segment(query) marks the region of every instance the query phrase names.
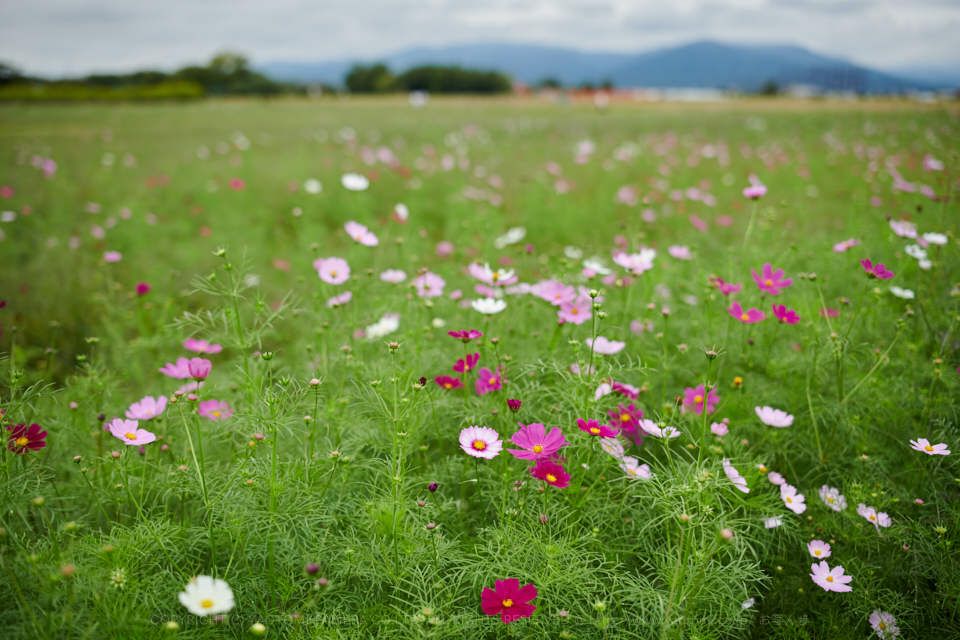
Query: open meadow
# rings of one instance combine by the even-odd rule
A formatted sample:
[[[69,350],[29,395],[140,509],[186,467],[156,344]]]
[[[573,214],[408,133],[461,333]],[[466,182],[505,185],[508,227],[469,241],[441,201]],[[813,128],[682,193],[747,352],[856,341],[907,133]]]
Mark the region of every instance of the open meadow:
[[[960,369],[960,105],[746,99],[716,104],[561,103],[519,98],[434,98],[416,108],[405,97],[0,106],[0,468],[0,635],[5,638],[466,638],[960,638],[960,530]]]

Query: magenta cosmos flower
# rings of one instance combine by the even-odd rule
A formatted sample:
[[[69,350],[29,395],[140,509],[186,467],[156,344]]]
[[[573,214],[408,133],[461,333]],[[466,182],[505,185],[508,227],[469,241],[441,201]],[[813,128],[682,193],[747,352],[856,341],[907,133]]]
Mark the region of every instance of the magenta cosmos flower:
[[[624,349],[627,343],[610,340],[602,336],[599,336],[594,340],[588,337],[585,341],[588,346],[592,348],[595,353],[603,355],[612,355],[618,353]]]
[[[337,308],[345,305],[351,301],[353,296],[352,291],[346,291],[327,299],[326,305],[330,308]]]
[[[483,336],[484,334],[478,330],[470,329],[472,330],[449,331],[448,335],[457,339],[461,340],[466,343],[472,340]]]
[[[147,294],[152,288],[150,284],[146,282],[140,282],[136,285],[135,290],[138,296],[143,296]]]
[[[611,391],[619,394],[631,399],[636,400],[639,396],[640,389],[630,384],[614,381],[611,380]]]
[[[784,411],[772,408],[768,406],[761,407],[757,406],[755,411],[761,421],[766,425],[780,428],[792,426],[794,417]]]
[[[517,458],[530,461],[536,461],[552,457],[561,447],[569,445],[559,427],[554,427],[547,433],[545,426],[541,423],[533,423],[526,426],[519,422],[521,428],[511,438],[512,442],[522,449],[506,449]]]
[[[199,404],[198,414],[202,416],[217,421],[221,421],[225,420],[233,415],[233,411],[226,402],[210,399],[212,400],[202,401]]]
[[[203,380],[210,374],[212,367],[212,363],[208,360],[196,357],[189,360],[187,369],[189,374],[189,377],[195,380]]]
[[[688,407],[693,407],[695,414],[702,415],[705,404],[707,413],[712,413],[720,399],[715,389],[711,389],[707,394],[704,393],[705,389],[703,383],[695,388],[686,388],[684,392],[685,395],[681,409],[684,414]]]
[[[714,285],[725,297],[731,293],[739,292],[742,288],[742,284],[738,284],[726,283],[722,278],[716,278],[712,281]]]
[[[792,278],[784,278],[784,272],[781,268],[774,271],[770,263],[765,263],[762,268],[761,274],[759,276],[754,269],[750,270],[758,287],[771,295],[778,295],[781,291],[792,284]]]
[[[125,420],[115,417],[109,425],[109,430],[114,436],[121,440],[127,445],[142,445],[156,441],[156,435],[139,427],[137,420]]]
[[[160,415],[164,412],[167,404],[167,398],[163,396],[154,397],[146,396],[139,401],[132,403],[125,413],[126,418],[134,420],[149,420]]]
[[[443,375],[435,378],[435,382],[441,387],[448,390],[463,388],[464,384],[461,379]]]
[[[500,615],[502,622],[506,624],[525,617],[530,617],[537,607],[529,603],[537,597],[538,593],[536,589],[532,584],[528,584],[521,588],[518,579],[507,579],[495,581],[495,589],[484,588],[481,595],[481,606],[484,613],[489,616]]]
[[[852,581],[853,577],[848,575],[844,575],[844,570],[842,566],[837,566],[832,571],[826,561],[821,561],[820,563],[811,565],[812,574],[809,574],[815,584],[821,587],[826,591],[844,592],[848,592],[852,591],[852,587],[847,584]]]
[[[48,433],[39,425],[34,423],[28,426],[25,424],[7,425],[8,435],[8,447],[10,451],[16,454],[22,454],[29,450],[35,451],[44,448],[46,444],[45,439]]]
[[[793,325],[798,324],[802,318],[792,309],[787,309],[785,305],[780,305],[772,304],[773,315],[782,323]]]
[[[921,438],[916,441],[910,440],[913,449],[919,451],[926,453],[929,455],[948,455],[952,452],[947,449],[947,445],[943,443],[931,445],[927,439]]]
[[[585,432],[595,437],[606,438],[615,438],[620,431],[615,427],[600,424],[599,421],[591,419],[586,421],[582,419],[578,419],[577,424],[580,430]]]
[[[749,199],[756,200],[767,194],[767,187],[761,184],[757,184],[743,189],[743,196]]]
[[[519,411],[522,404],[522,401],[518,399],[508,399],[507,402],[509,410],[515,412]]]
[[[480,354],[478,352],[473,354],[466,354],[465,359],[458,359],[456,363],[452,368],[454,372],[461,373],[465,373],[471,371],[476,365],[480,358]]]
[[[222,352],[222,346],[218,344],[212,344],[204,340],[198,340],[193,338],[189,338],[182,343],[183,348],[201,354],[216,354]]]
[[[163,367],[157,370],[161,373],[169,377],[177,379],[186,379],[191,378],[189,367],[190,360],[186,358],[182,357],[177,359],[176,363],[168,363]]]
[[[475,382],[475,389],[477,394],[483,396],[490,392],[502,389],[502,379],[499,367],[495,373],[484,367],[479,370],[477,379]]]
[[[727,310],[730,315],[742,323],[749,324],[760,322],[766,319],[766,314],[758,309],[754,308],[747,310],[743,309],[739,302],[734,301],[731,306]]]
[[[313,262],[313,266],[321,280],[332,285],[338,285],[342,284],[348,280],[351,273],[349,265],[346,260],[338,257],[331,257],[329,258],[319,258]]]
[[[499,434],[494,430],[487,427],[471,426],[462,430],[459,437],[459,442],[462,450],[473,457],[491,459],[497,456],[502,449],[502,442],[499,438]]]
[[[888,269],[887,270],[882,262],[875,265],[868,259],[862,259],[860,262],[863,268],[867,273],[869,278],[886,279],[894,278],[894,272]]]
[[[643,412],[631,403],[625,407],[622,404],[618,404],[617,409],[608,411],[608,415],[621,432],[630,433],[635,433],[640,426],[640,422],[643,417]]]
[[[438,275],[429,271],[420,275],[414,279],[413,283],[417,291],[418,297],[437,297],[442,295],[446,283],[444,279]]]
[[[376,235],[371,232],[367,227],[355,221],[348,221],[344,226],[345,230],[350,237],[358,243],[370,247],[378,245],[379,241]]]
[[[531,477],[539,479],[557,488],[567,488],[570,484],[570,475],[566,472],[562,466],[549,460],[539,460],[536,465],[529,470]]]
[[[579,296],[573,300],[569,300],[561,302],[557,314],[559,319],[564,322],[568,322],[576,325],[580,325],[590,320],[591,316],[592,302],[589,297]]]

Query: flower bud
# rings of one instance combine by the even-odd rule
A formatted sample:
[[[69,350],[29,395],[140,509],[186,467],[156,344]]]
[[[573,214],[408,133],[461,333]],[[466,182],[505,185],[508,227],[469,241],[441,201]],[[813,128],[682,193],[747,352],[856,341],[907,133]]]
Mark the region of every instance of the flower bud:
[[[119,459],[121,456],[120,452],[118,451],[112,451],[110,455],[115,459]]]
[[[431,531],[435,529],[436,528],[436,524],[432,522],[428,522],[430,523],[427,523],[426,528],[429,531]]]
[[[685,513],[680,516],[681,521],[686,522],[687,522],[690,520],[690,516],[687,514]]]
[[[729,528],[723,528],[720,533],[721,536],[724,540],[729,541],[734,537],[733,531]]]
[[[165,629],[168,631],[175,632],[179,630],[179,624],[174,620],[169,620],[165,625]]]
[[[262,636],[266,634],[267,628],[261,622],[255,622],[250,628],[251,633],[258,636]]]
[[[438,483],[436,482],[430,482],[428,486],[428,490],[431,492],[436,492],[438,488]]]
[[[320,380],[316,378],[314,378],[309,381],[310,386],[315,388],[319,386],[320,384]]]
[[[320,568],[319,564],[315,563],[308,563],[305,567],[305,572],[309,575],[314,575],[319,572]]]

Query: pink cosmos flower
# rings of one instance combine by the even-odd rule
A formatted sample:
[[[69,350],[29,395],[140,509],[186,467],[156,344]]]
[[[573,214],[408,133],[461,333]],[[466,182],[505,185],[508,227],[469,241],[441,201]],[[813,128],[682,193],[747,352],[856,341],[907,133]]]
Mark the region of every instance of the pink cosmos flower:
[[[345,259],[335,257],[329,258],[319,258],[313,262],[313,266],[318,273],[320,279],[329,284],[338,285],[342,284],[348,280],[351,273],[349,265]]]
[[[210,399],[212,400],[200,401],[198,412],[201,416],[217,421],[221,421],[225,420],[233,415],[233,411],[226,402]]]
[[[152,287],[149,283],[145,282],[140,282],[136,285],[135,290],[138,296],[144,296],[149,293]]]
[[[603,355],[612,355],[618,353],[625,348],[626,343],[617,341],[609,340],[602,336],[598,336],[595,341],[591,338],[587,338],[585,341],[588,346],[592,348],[594,352]]]
[[[367,227],[355,221],[348,221],[344,226],[346,233],[358,243],[368,247],[377,246],[379,242],[377,236],[370,231]]]
[[[650,479],[653,475],[648,464],[640,464],[638,459],[631,456],[622,456],[619,461],[619,466],[627,475],[644,479]]]
[[[711,389],[706,395],[704,392],[706,387],[702,384],[695,388],[686,388],[684,392],[684,398],[681,410],[685,414],[688,407],[693,407],[694,411],[697,415],[702,415],[705,404],[708,415],[713,412],[720,399],[715,389]]]
[[[779,473],[774,471],[770,471],[767,475],[768,480],[773,484],[777,486],[781,486],[785,484],[787,480]]]
[[[782,525],[782,519],[778,516],[767,518],[762,518],[765,528],[770,529],[778,527]]]
[[[619,394],[631,399],[636,400],[639,396],[640,389],[632,385],[615,381],[611,381],[611,391]]]
[[[750,269],[758,288],[772,295],[778,295],[783,289],[792,285],[792,278],[784,278],[784,272],[781,268],[774,271],[770,263],[765,263],[762,268],[761,275],[758,275],[755,270]]]
[[[731,293],[739,292],[742,288],[742,284],[735,284],[727,283],[723,280],[719,278],[715,278],[713,281],[714,286],[725,296],[729,295]]]
[[[576,297],[576,289],[571,285],[564,285],[563,283],[551,280],[540,281],[535,287],[533,294],[550,303],[555,306],[559,306],[562,302],[573,301]]]
[[[483,333],[474,329],[469,330],[451,331],[447,334],[466,343],[472,340],[483,336]]]
[[[835,318],[839,317],[839,313],[840,313],[838,309],[828,308],[820,308],[819,311],[820,315],[825,318]]]
[[[500,615],[502,622],[507,624],[521,618],[530,617],[537,608],[530,603],[538,596],[537,590],[532,584],[528,584],[521,588],[518,579],[507,579],[495,581],[495,589],[484,588],[481,595],[481,606],[484,613],[489,616]]]
[[[106,251],[103,256],[104,261],[108,263],[114,263],[119,262],[122,258],[122,254],[116,251]]]
[[[187,367],[187,370],[190,378],[198,381],[203,380],[208,376],[212,368],[212,363],[208,360],[196,357],[189,360]]]
[[[890,613],[874,610],[868,618],[868,622],[881,640],[890,640],[900,635],[900,630],[896,623],[895,617]]]
[[[222,352],[222,346],[218,344],[212,344],[204,340],[198,340],[193,338],[189,338],[182,343],[184,349],[201,354],[216,354]]]
[[[562,489],[570,486],[570,475],[566,472],[562,466],[549,460],[540,459],[534,467],[530,468],[529,472],[532,477],[542,480],[554,487]]]
[[[746,494],[750,492],[750,490],[747,486],[746,479],[742,477],[736,469],[730,464],[729,460],[725,459],[722,462],[724,471],[729,480],[734,484],[735,488]]]
[[[442,296],[444,288],[446,284],[445,280],[440,276],[434,273],[428,271],[419,275],[413,282],[419,297],[435,297]]]
[[[910,221],[902,220],[897,220],[891,219],[889,223],[891,228],[897,236],[912,239],[916,239],[918,234],[917,235],[916,225]]]
[[[878,513],[874,508],[868,507],[864,504],[860,503],[857,509],[857,513],[875,525],[878,532],[880,526],[885,528],[891,526],[892,522],[888,514],[881,512]]]
[[[935,171],[942,171],[944,168],[944,163],[941,161],[934,158],[928,153],[923,157],[922,164],[924,170],[928,172]]]
[[[230,189],[238,191],[245,189],[245,181],[238,177],[234,177],[228,181],[228,185]]]
[[[631,332],[635,335],[641,335],[645,332],[652,332],[655,328],[653,322],[649,320],[644,321],[634,320],[630,324]]]
[[[812,557],[822,560],[831,556],[831,545],[821,540],[814,540],[807,544],[808,551]]]
[[[561,447],[569,445],[559,427],[553,427],[548,434],[545,427],[542,423],[534,423],[527,425],[519,424],[521,428],[511,437],[512,442],[521,448],[520,450],[512,449],[506,449],[517,458],[530,461],[536,461],[552,457]]]
[[[480,358],[480,353],[466,354],[466,360],[462,359],[458,359],[456,363],[453,367],[453,371],[459,373],[465,373],[471,371],[476,365]]]
[[[496,457],[502,449],[502,442],[499,438],[499,434],[494,430],[487,427],[471,426],[462,430],[459,437],[459,442],[463,451],[474,457],[489,459]]]
[[[169,377],[177,379],[187,379],[192,377],[189,370],[189,366],[190,360],[182,357],[177,359],[176,364],[168,363],[157,371]]]
[[[869,278],[886,279],[894,278],[894,272],[888,269],[887,270],[882,262],[875,265],[868,259],[862,259],[860,262],[863,268],[867,273]]]
[[[443,375],[442,375],[435,378],[435,382],[441,387],[448,390],[464,388],[464,384],[461,379]]]
[[[178,388],[175,394],[178,393],[181,395],[192,393],[196,393],[206,384],[201,381],[190,381]]]
[[[746,324],[750,324],[762,321],[766,319],[766,314],[758,309],[754,308],[745,311],[738,301],[734,301],[731,306],[732,307],[727,308],[728,313],[739,321]]]
[[[952,452],[947,449],[947,445],[943,443],[931,445],[927,439],[921,438],[916,441],[910,440],[913,449],[919,451],[926,453],[929,455],[948,455]]]
[[[125,420],[115,417],[108,427],[112,435],[123,441],[127,445],[142,445],[156,441],[156,435],[138,427],[138,420]]]
[[[436,252],[439,257],[443,258],[447,258],[451,256],[454,252],[455,248],[452,242],[446,241],[440,241],[436,246]]]
[[[608,411],[608,415],[614,425],[618,427],[621,432],[630,434],[635,433],[640,426],[640,422],[643,417],[643,412],[631,403],[625,407],[621,404],[617,404],[617,409]]]
[[[831,509],[838,512],[846,508],[845,496],[841,495],[838,489],[823,485],[819,491],[819,496],[824,504]]]
[[[755,411],[759,419],[766,425],[782,428],[792,426],[794,417],[781,410],[775,409],[768,406],[761,407],[757,406]]]
[[[655,249],[644,248],[639,253],[631,254],[624,252],[617,253],[613,258],[614,262],[634,275],[641,275],[645,272],[653,268],[653,261],[657,255]]]
[[[844,570],[842,566],[837,566],[832,571],[826,561],[821,561],[820,563],[811,565],[812,574],[809,574],[815,584],[821,587],[826,591],[844,592],[848,592],[852,591],[852,587],[847,584],[852,581],[853,577],[848,575],[844,575]]]
[[[767,194],[767,187],[761,184],[757,184],[743,189],[743,196],[749,199],[756,200]]]
[[[149,420],[162,414],[165,410],[167,404],[167,400],[166,396],[161,396],[155,397],[146,396],[139,401],[132,403],[125,413],[126,418],[134,420]]]
[[[343,306],[352,300],[353,295],[351,291],[346,291],[338,295],[332,297],[327,300],[326,305],[330,308],[335,308]]]
[[[785,305],[772,304],[773,315],[782,323],[793,325],[798,324],[802,318],[792,309],[787,309]]]
[[[475,389],[477,394],[481,396],[485,395],[490,392],[502,389],[502,379],[499,367],[495,373],[484,367],[479,370],[477,378],[475,382]]]
[[[2,186],[0,189],[0,197],[7,198],[12,198],[16,192],[13,187],[6,186]]]
[[[582,419],[578,419],[577,424],[580,430],[585,432],[593,436],[603,438],[615,438],[619,432],[617,428],[612,426],[602,425],[596,420],[591,419],[586,421]]]
[[[390,269],[385,271],[380,274],[380,280],[393,284],[398,284],[402,282],[406,279],[407,275],[403,270]]]
[[[719,423],[712,423],[710,429],[713,434],[721,437],[726,435],[730,429],[728,427],[725,423],[721,422]]]
[[[591,319],[592,307],[592,301],[589,297],[578,296],[574,301],[563,301],[557,313],[559,319],[576,325],[580,325]]]
[[[694,257],[688,246],[672,245],[668,249],[669,255],[679,260],[692,260]]]
[[[834,252],[845,252],[853,247],[861,244],[861,241],[858,239],[852,238],[836,244],[832,247]]]
[[[797,514],[802,514],[806,509],[805,499],[803,494],[798,494],[796,488],[788,484],[780,484],[781,498],[787,507]]]

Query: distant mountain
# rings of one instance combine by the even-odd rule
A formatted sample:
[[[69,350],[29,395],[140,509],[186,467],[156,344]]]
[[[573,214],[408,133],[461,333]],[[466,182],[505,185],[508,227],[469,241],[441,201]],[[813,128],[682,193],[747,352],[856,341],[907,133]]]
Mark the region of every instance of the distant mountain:
[[[954,90],[960,88],[960,66],[923,66],[915,65],[888,70],[888,72],[898,76],[912,78],[932,85],[939,89]]]
[[[353,64],[382,61],[397,73],[423,64],[454,65],[500,71],[527,84],[536,84],[551,77],[565,85],[598,84],[609,81],[618,87],[697,88],[735,89],[752,92],[770,80],[781,86],[800,84],[817,86],[827,90],[888,93],[931,89],[939,85],[922,78],[902,77],[862,67],[843,60],[823,56],[795,46],[756,46],[734,45],[707,41],[636,54],[586,52],[556,47],[499,43],[461,45],[430,49],[413,49],[375,60],[357,61],[345,60],[313,63],[299,62],[272,62],[260,67],[264,73],[281,80],[341,85],[345,74]]]

